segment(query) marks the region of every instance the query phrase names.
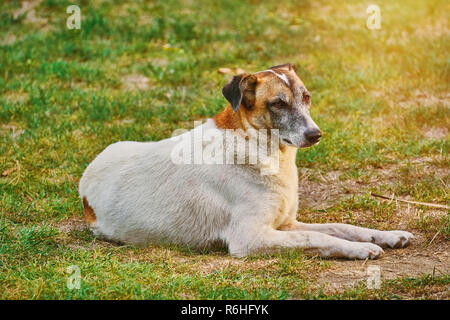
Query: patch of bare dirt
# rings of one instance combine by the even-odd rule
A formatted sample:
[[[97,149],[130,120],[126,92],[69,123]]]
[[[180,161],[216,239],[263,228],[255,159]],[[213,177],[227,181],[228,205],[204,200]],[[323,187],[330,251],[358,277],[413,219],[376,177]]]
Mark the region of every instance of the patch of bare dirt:
[[[55,227],[57,228],[60,233],[59,236],[61,242],[69,247],[69,248],[86,250],[94,248],[101,248],[114,247],[114,244],[105,241],[97,240],[92,241],[87,247],[85,242],[84,242],[76,236],[73,235],[73,233],[81,232],[90,230],[85,220],[80,218],[71,218],[69,219],[63,220],[57,223]]]
[[[450,93],[444,93],[440,95],[436,95],[430,92],[415,90],[413,97],[405,97],[399,96],[389,101],[390,105],[393,106],[397,105],[403,108],[408,108],[412,106],[429,106],[442,105],[446,107],[450,107]]]
[[[213,257],[205,259],[205,260],[195,264],[195,268],[200,274],[205,275],[212,274],[210,273],[220,272],[232,267],[237,268],[241,270],[253,270],[251,271],[259,270],[263,271],[268,269],[273,265],[277,263],[277,259],[261,260],[253,260],[237,259],[233,258],[229,257],[221,257],[220,259]]]
[[[314,209],[324,209],[329,207],[341,200],[351,196],[358,190],[358,184],[354,181],[340,181],[339,178],[342,173],[338,171],[332,171],[325,174],[317,173],[313,170],[305,168],[299,168],[299,187],[298,191],[299,195],[300,207],[306,207]],[[310,179],[313,177],[317,179]]]
[[[442,17],[441,19],[437,19],[433,21],[433,23],[426,24],[422,24],[416,29],[415,33],[418,37],[422,38],[439,37],[450,34],[450,30],[448,26],[448,17]]]
[[[142,75],[136,74],[131,74],[123,77],[122,81],[123,83],[123,87],[127,90],[133,91],[138,90],[145,90],[149,88],[150,86],[150,79]]]
[[[376,266],[380,268],[381,277],[381,281],[403,277],[417,277],[423,275],[433,274],[437,276],[450,273],[450,245],[448,241],[427,245],[427,242],[422,235],[416,233],[412,243],[409,247],[401,249],[385,249],[384,255],[380,258],[376,260],[359,261],[339,260],[332,261],[330,267],[320,273],[317,278],[317,284],[324,289],[324,293],[334,293],[341,292],[356,285],[361,281],[367,284],[368,274],[367,270],[369,266]],[[450,292],[447,292],[445,296],[450,297]]]
[[[435,166],[432,162],[440,159],[434,159],[430,157],[419,157],[397,164],[386,165],[382,168],[369,168],[367,172],[371,172],[370,176],[363,177],[360,179],[344,179],[342,171],[331,171],[327,173],[322,173],[317,170],[306,168],[299,168],[299,190],[298,188],[300,208],[309,208],[318,210],[328,208],[340,201],[358,194],[362,194],[367,192],[375,186],[392,184],[398,182],[400,169],[413,165],[416,170],[441,178],[450,175],[450,169]]]
[[[24,103],[28,98],[28,93],[22,92],[8,91],[4,93],[3,92],[3,96],[7,102],[16,103]]]
[[[150,61],[152,65],[155,66],[163,68],[168,67],[166,66],[170,63],[169,62],[167,58],[152,58],[154,59],[149,59],[149,63]]]
[[[18,124],[14,123],[10,123],[8,124],[4,124],[0,125],[0,133],[5,134],[10,134],[12,138],[17,138],[22,135],[25,131],[24,129],[20,128]]]
[[[1,41],[0,39],[0,44],[5,45],[11,45],[15,43],[17,39],[17,38],[14,34],[10,33],[8,33]]]
[[[448,133],[448,129],[445,127],[425,127],[423,130],[423,135],[427,138],[431,140],[441,140],[447,137]]]
[[[108,127],[117,126],[125,126],[133,124],[135,121],[135,119],[115,119],[117,120],[112,120],[111,122],[107,122],[104,124]]]
[[[395,95],[392,91],[393,89],[388,90],[387,88],[383,88],[383,90],[371,90],[370,94],[376,98],[384,97],[388,94],[389,96],[388,103],[391,108],[397,106],[403,108],[409,108],[413,106],[432,106],[441,105],[445,107],[450,107],[450,93],[443,92],[438,95],[434,93],[426,91],[416,90],[411,94],[413,95],[406,96],[399,92],[395,92]],[[379,120],[380,121],[384,120],[381,117]]]
[[[58,223],[57,228],[60,232],[65,233],[69,233],[73,231],[81,231],[85,229],[87,229],[87,225],[85,221],[83,219],[79,219],[73,218],[74,219],[69,219],[61,221]]]
[[[25,15],[25,20],[24,18],[25,23],[30,24],[36,25],[43,26],[47,25],[49,19],[40,17],[36,14],[35,8],[41,3],[41,0],[36,0],[38,1],[23,1],[20,8],[17,10],[13,12],[13,18],[16,20],[23,15]]]

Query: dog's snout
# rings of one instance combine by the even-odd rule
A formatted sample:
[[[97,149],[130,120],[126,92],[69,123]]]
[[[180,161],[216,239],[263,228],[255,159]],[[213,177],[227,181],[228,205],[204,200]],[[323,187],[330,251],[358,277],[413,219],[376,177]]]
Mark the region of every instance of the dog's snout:
[[[304,132],[304,134],[309,143],[315,143],[319,141],[322,135],[320,130],[315,128],[313,129],[309,129]]]

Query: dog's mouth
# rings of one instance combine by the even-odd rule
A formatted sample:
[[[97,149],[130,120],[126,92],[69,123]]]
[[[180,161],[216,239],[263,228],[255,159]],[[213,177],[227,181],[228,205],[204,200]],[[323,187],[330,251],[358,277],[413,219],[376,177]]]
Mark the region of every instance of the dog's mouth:
[[[320,140],[320,137],[317,141],[311,142],[307,142],[300,146],[299,148],[306,148],[314,146],[319,144]]]
[[[298,148],[302,148],[302,146],[299,146],[293,143],[290,139],[286,138],[283,138],[281,139],[284,145],[293,147]]]
[[[315,145],[319,144],[320,141],[320,137],[317,141],[311,142],[306,141],[300,145],[297,145],[293,143],[290,139],[282,137],[284,138],[281,139],[284,145],[295,147],[298,148],[306,148],[311,147]]]

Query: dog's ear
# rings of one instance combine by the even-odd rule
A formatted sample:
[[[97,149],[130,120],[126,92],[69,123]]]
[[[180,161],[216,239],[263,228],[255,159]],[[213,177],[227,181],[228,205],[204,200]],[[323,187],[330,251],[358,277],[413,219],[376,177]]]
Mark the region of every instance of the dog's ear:
[[[293,70],[296,74],[297,73],[297,69],[296,66],[292,63],[286,63],[286,64],[274,66],[269,68],[270,69],[284,68],[289,70]]]
[[[256,76],[252,75],[244,74],[234,76],[232,80],[223,87],[222,92],[224,96],[228,101],[231,105],[234,112],[236,112],[241,104],[247,108],[251,108],[255,102],[255,92],[257,81]]]
[[[296,68],[295,64],[289,63],[290,67],[290,70],[293,70],[296,74],[297,72],[297,66]]]

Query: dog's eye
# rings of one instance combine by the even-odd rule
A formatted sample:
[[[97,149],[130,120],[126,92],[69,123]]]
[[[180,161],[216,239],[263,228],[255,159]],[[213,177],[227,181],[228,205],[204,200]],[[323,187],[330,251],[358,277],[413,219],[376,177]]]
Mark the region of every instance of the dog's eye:
[[[283,108],[287,105],[286,104],[284,101],[280,100],[279,100],[277,101],[276,101],[272,103],[271,104],[272,107],[277,108]]]
[[[305,103],[309,103],[310,101],[310,94],[306,93],[304,93],[303,98],[305,102]]]

